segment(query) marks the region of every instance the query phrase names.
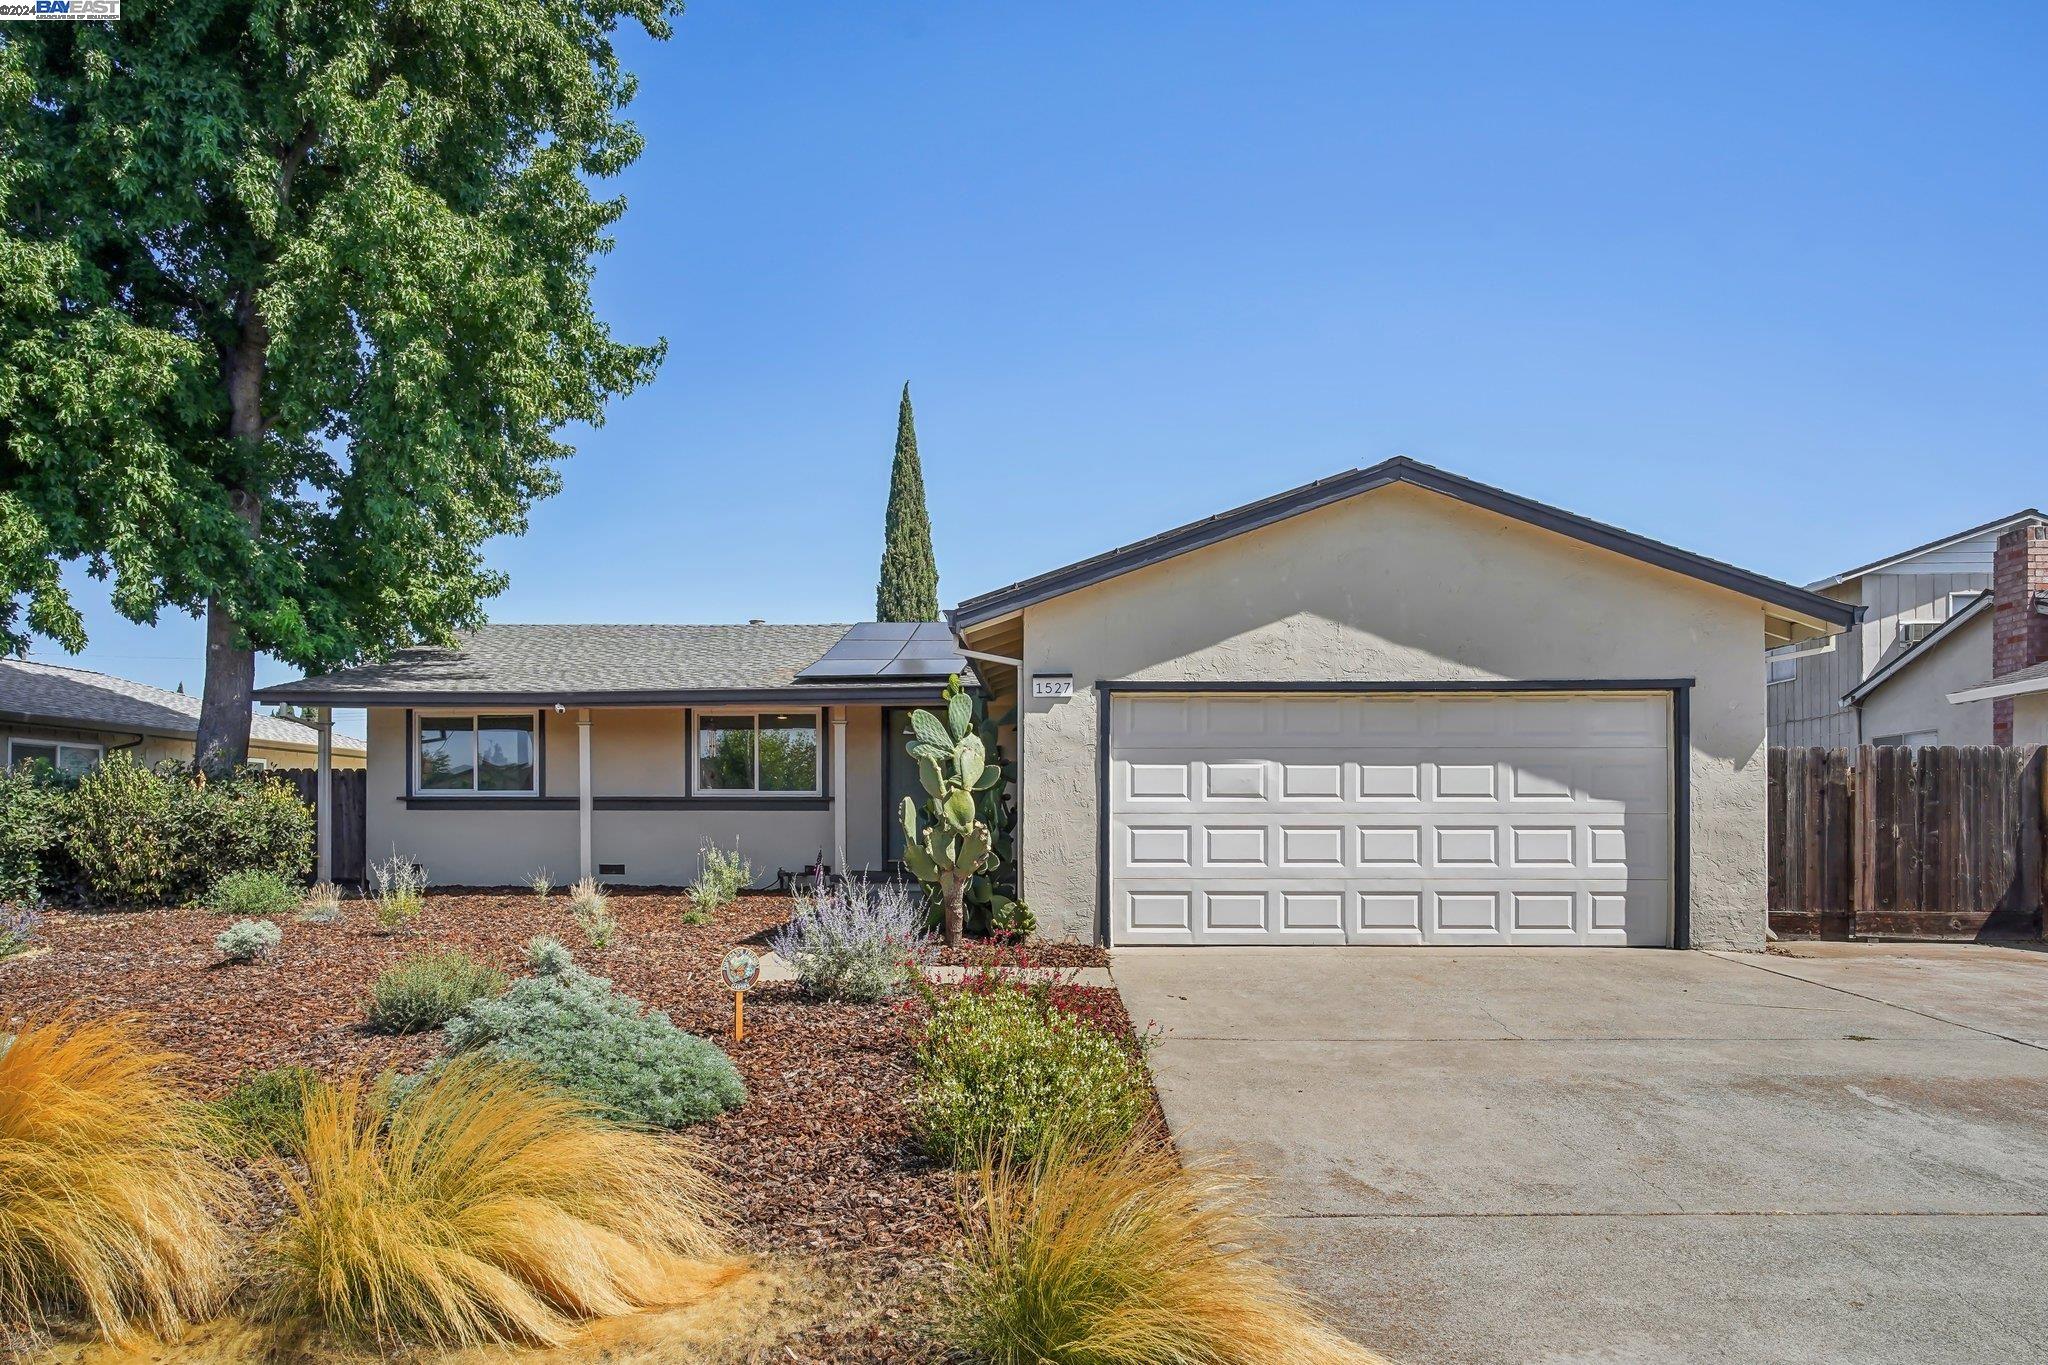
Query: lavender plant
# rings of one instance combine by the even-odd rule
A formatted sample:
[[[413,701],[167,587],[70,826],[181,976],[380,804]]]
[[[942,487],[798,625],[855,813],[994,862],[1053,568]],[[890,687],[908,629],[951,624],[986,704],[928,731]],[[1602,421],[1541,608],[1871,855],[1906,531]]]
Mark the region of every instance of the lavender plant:
[[[0,902],[0,962],[27,955],[35,949],[34,936],[41,923],[42,915],[37,905],[27,902]]]
[[[900,990],[929,957],[934,943],[924,927],[923,897],[918,890],[904,883],[845,884],[796,898],[790,922],[771,938],[771,948],[792,964],[802,989],[814,998],[866,1002],[884,999]]]

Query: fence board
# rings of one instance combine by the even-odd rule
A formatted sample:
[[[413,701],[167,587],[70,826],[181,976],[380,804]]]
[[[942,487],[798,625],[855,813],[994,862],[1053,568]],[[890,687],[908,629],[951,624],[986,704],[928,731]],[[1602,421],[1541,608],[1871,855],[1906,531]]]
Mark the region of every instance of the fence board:
[[[331,774],[335,807],[332,831],[334,842],[332,865],[333,880],[344,883],[362,883],[367,875],[366,806],[366,769],[334,769]],[[271,775],[290,782],[302,800],[317,812],[318,769],[272,769]]]
[[[1984,748],[1858,749],[1773,748],[1767,762],[1768,891],[1773,925],[1782,933],[1832,933],[1959,937],[2041,934],[2048,816],[2043,804],[2048,751]]]

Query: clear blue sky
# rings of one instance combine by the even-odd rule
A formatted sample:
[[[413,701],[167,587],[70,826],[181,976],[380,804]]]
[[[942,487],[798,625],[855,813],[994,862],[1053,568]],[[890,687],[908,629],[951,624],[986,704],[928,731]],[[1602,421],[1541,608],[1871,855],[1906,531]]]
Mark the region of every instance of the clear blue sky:
[[[581,440],[562,495],[536,509],[528,537],[490,549],[513,581],[492,612],[503,621],[857,620],[871,613],[898,385],[911,380],[946,602],[1310,479],[1402,453],[1798,582],[2048,497],[2048,6],[1864,4],[1748,6],[1308,3],[876,4],[695,0],[670,44],[627,43],[648,151],[620,186],[632,202],[597,292],[619,336],[671,341],[664,372]],[[81,577],[93,638],[84,665],[198,691],[202,631],[182,616],[149,631],[122,623]],[[296,675],[266,659],[263,682]]]

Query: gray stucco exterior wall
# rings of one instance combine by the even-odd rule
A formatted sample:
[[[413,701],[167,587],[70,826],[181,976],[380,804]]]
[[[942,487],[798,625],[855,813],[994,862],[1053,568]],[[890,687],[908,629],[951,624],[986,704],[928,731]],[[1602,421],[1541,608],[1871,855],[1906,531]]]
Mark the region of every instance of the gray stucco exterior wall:
[[[2014,697],[2013,745],[2017,748],[2048,746],[2048,693],[2035,693]]]
[[[1934,732],[1940,746],[1989,745],[1993,743],[1993,702],[1977,701],[1955,704],[1948,701],[1948,694],[1976,685],[1991,667],[1993,613],[1984,609],[1942,639],[1931,642],[1931,652],[1886,681],[1861,704],[1860,743],[1868,743],[1898,735]]]
[[[1695,947],[1761,948],[1765,932],[1765,712],[1762,608],[1755,600],[1399,483],[1026,608],[1023,653],[1030,673],[1072,673],[1076,692],[1070,700],[1024,699],[1022,888],[1044,931],[1090,941],[1096,937],[1096,681],[1432,681],[1692,677],[1690,775],[1692,788],[1691,931]]]
[[[559,885],[575,880],[581,862],[577,809],[408,805],[405,798],[408,751],[404,708],[375,708],[368,711],[367,854],[373,864],[397,853],[424,866],[436,885],[509,885],[545,868]],[[765,798],[736,807],[593,811],[593,862],[625,865],[626,871],[605,880],[638,885],[681,885],[695,879],[702,848],[709,843],[744,852],[754,864],[757,885],[771,884],[778,868],[801,869],[820,854],[834,861],[834,812],[826,805],[795,808]],[[593,708],[592,743],[593,789],[599,797],[682,797],[688,742],[681,708]],[[847,862],[855,868],[881,865],[881,733],[878,707],[848,707],[846,770],[829,775],[833,800],[847,801]],[[546,795],[571,798],[578,794],[578,736],[574,709],[558,714],[549,709],[545,717]],[[829,755],[833,732],[827,722],[821,736]]]

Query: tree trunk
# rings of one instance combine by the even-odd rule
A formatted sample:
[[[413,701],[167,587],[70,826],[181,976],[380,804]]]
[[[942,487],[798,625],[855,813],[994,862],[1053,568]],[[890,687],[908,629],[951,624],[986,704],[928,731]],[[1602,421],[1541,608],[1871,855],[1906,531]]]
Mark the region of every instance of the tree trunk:
[[[195,762],[208,767],[231,767],[247,761],[252,715],[255,652],[240,640],[231,608],[217,592],[208,598],[206,659],[201,708],[195,744]],[[230,436],[252,447],[261,444],[264,434],[261,399],[268,338],[267,326],[246,289],[237,304],[238,337],[235,346],[223,358],[223,379],[231,402]],[[254,540],[260,528],[261,503],[254,492],[238,488],[229,490],[229,505]]]
[[[948,879],[943,886],[943,939],[946,946],[956,948],[960,946],[963,936],[965,883],[954,879]]]

